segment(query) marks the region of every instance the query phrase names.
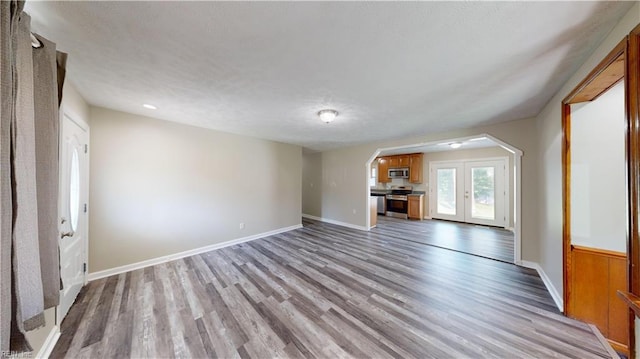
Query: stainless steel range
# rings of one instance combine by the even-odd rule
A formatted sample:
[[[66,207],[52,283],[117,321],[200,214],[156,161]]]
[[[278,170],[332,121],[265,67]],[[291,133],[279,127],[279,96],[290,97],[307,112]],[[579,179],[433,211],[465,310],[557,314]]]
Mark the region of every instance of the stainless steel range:
[[[386,194],[386,216],[390,216],[399,218],[408,219],[408,200],[407,195],[413,192],[413,186],[393,186],[391,189],[391,194]]]

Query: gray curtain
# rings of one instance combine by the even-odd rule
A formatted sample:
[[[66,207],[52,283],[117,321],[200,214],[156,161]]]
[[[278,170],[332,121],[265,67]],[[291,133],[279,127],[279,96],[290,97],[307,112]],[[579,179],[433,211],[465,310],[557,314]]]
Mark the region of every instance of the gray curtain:
[[[41,274],[45,309],[57,306],[59,302],[60,283],[58,240],[58,187],[59,183],[58,146],[59,125],[58,112],[58,73],[56,59],[56,45],[42,36],[36,35],[42,46],[33,50],[34,97],[36,170],[37,190],[38,218],[38,232],[40,255]]]
[[[55,44],[40,36],[36,36],[42,45],[39,49],[32,48],[30,36],[30,17],[22,11],[24,3],[19,1],[0,1],[0,94],[3,102],[0,108],[0,235],[0,277],[0,356],[32,350],[25,336],[25,332],[44,325],[44,309],[58,305],[60,286],[58,244],[58,134],[59,130],[58,113],[58,75]]]
[[[11,193],[10,148],[10,127],[13,115],[13,90],[12,67],[13,63],[12,38],[12,33],[19,11],[17,1],[0,1],[0,353],[6,353],[9,349],[10,338],[11,298],[11,250],[12,202]]]

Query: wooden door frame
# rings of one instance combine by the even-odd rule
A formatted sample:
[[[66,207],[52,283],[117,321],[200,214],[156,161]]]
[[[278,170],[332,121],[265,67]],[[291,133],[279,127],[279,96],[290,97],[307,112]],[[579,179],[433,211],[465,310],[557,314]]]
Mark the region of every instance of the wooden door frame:
[[[572,261],[570,221],[571,217],[571,207],[570,203],[571,193],[571,105],[578,95],[621,56],[624,56],[624,73],[622,78],[625,82],[625,147],[625,158],[627,174],[627,206],[629,210],[628,216],[627,241],[627,260],[629,264],[627,271],[627,290],[631,291],[635,288],[640,289],[634,282],[638,284],[638,274],[632,270],[635,256],[636,263],[640,264],[640,253],[638,249],[637,223],[638,186],[640,179],[637,174],[640,167],[640,153],[637,149],[638,143],[638,135],[637,96],[638,92],[637,71],[633,75],[632,66],[638,67],[638,57],[629,58],[629,37],[625,36],[615,47],[562,101],[562,194],[563,222],[563,274],[564,314],[568,316],[572,313],[571,305]],[[630,310],[629,323],[629,350],[631,357],[635,357],[635,346],[634,319]],[[613,84],[597,94],[592,100],[609,90]],[[636,101],[631,100],[635,95]],[[634,206],[634,192],[636,197]],[[640,30],[640,26],[634,30]],[[636,38],[636,48],[638,43]]]

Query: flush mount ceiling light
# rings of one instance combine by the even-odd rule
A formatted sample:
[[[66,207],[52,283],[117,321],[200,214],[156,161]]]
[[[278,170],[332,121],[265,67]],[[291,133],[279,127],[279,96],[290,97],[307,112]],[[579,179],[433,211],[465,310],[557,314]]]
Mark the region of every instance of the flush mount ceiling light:
[[[149,104],[143,104],[143,108],[144,107],[148,109],[155,110],[158,108],[156,106]]]
[[[462,145],[462,143],[460,142],[452,142],[454,143],[450,143],[449,146],[454,149],[460,148]]]
[[[337,117],[338,113],[336,110],[326,109],[318,112],[318,115],[323,122],[328,123],[332,122],[336,117]]]

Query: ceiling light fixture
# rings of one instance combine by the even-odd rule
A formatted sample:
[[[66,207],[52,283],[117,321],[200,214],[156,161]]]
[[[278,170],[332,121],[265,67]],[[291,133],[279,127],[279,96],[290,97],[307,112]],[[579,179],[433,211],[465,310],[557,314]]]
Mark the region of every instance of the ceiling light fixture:
[[[462,143],[460,142],[452,142],[454,143],[450,143],[449,146],[454,149],[460,148],[462,145]]]
[[[318,112],[318,115],[323,122],[327,123],[327,124],[331,122],[337,117],[338,113],[336,110],[326,109]]]
[[[148,109],[155,110],[158,108],[156,106],[149,104],[143,104],[143,108],[144,107]]]

